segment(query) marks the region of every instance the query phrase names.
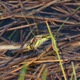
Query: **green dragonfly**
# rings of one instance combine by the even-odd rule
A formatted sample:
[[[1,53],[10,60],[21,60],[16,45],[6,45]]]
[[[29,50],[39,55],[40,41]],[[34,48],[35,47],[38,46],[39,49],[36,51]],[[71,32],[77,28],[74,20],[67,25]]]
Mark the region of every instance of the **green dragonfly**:
[[[45,42],[50,39],[50,37],[47,33],[46,35],[38,35],[34,37],[30,40],[29,40],[27,44],[26,42],[22,48],[23,49],[27,50],[28,51],[35,49],[36,49]],[[0,44],[0,50],[16,50],[21,48],[21,44],[15,44],[17,43],[13,44],[7,44],[3,43],[5,44],[1,43]]]

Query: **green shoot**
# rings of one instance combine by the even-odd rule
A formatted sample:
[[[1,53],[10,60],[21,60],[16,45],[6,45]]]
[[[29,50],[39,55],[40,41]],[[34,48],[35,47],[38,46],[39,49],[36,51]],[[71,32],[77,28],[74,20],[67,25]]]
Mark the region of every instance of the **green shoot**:
[[[70,19],[68,18],[70,17],[67,17],[61,25],[57,31],[55,36],[58,37],[60,35],[58,35],[60,31],[64,25],[64,22],[65,22]],[[80,8],[80,6],[74,10],[73,13],[79,10]]]
[[[7,38],[11,39],[11,37],[15,34],[16,30],[14,30],[10,36]]]
[[[20,74],[18,80],[24,80],[25,79],[25,75],[28,68],[29,67],[25,64],[24,64]]]
[[[42,76],[42,80],[46,80],[47,78],[47,70],[46,68],[43,72]]]
[[[70,18],[66,18],[65,21],[63,22],[57,31],[55,36],[58,37],[60,35],[58,35],[60,31],[64,25],[64,23],[65,22]]]
[[[71,80],[73,80],[73,76],[74,78],[74,80],[77,80],[76,73],[75,67],[73,62],[71,62],[73,70],[73,73],[71,77]]]
[[[52,33],[49,25],[47,21],[46,22],[46,26],[47,24],[48,31],[51,37],[52,42],[52,46],[56,53],[59,61],[60,65],[64,78],[64,80],[67,80],[66,76],[63,65],[61,61],[61,59],[58,51],[57,44],[55,38]]]

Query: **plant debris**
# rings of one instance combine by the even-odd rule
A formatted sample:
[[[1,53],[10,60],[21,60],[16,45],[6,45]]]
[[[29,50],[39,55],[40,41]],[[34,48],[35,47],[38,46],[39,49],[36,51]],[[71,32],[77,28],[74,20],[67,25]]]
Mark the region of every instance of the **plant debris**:
[[[25,67],[28,67],[25,73],[24,78],[26,80],[45,80],[43,79],[45,76],[45,79],[50,80],[65,80],[65,79],[62,73],[57,55],[55,54],[55,50],[53,50],[54,44],[53,46],[49,35],[49,40],[46,38],[46,34],[48,36],[49,34],[48,31],[46,24],[46,20],[49,25],[53,35],[54,36],[57,43],[57,46],[60,54],[59,55],[61,58],[60,62],[61,61],[63,65],[67,80],[73,80],[74,76],[75,77],[78,79],[80,79],[80,1],[78,0],[0,0],[0,80],[18,80],[20,74],[24,64],[28,66]],[[40,36],[42,35],[43,36],[44,34],[45,38]],[[37,46],[35,49],[34,46]],[[2,48],[6,47],[5,48],[5,49]],[[38,40],[37,38],[38,35]],[[25,50],[24,48],[25,45]],[[13,48],[14,46],[14,50]],[[72,64],[73,62],[73,66]],[[75,72],[74,70],[75,68]]]

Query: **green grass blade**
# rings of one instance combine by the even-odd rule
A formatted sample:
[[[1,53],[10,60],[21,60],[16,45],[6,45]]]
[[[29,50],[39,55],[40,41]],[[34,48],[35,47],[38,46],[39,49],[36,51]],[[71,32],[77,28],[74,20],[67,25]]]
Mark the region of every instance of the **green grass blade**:
[[[68,18],[70,17],[67,17],[61,25],[57,31],[55,35],[56,37],[60,36],[58,35],[60,31],[64,25],[64,22],[65,22],[70,19]],[[79,10],[80,8],[80,6],[76,8],[73,12],[73,13]]]
[[[71,62],[73,70],[73,74],[71,78],[72,80],[73,78],[74,75],[74,80],[77,80],[76,73],[75,67],[73,62]]]
[[[80,6],[78,7],[73,11],[75,12],[79,10],[80,8]]]
[[[25,64],[24,63],[22,70],[21,68],[21,72],[19,76],[18,80],[24,80],[26,72],[27,72],[28,66]]]
[[[62,64],[60,56],[58,51],[57,44],[55,38],[52,33],[49,25],[47,21],[46,22],[46,26],[47,24],[48,31],[51,37],[52,42],[52,46],[56,53],[59,61],[60,65],[64,78],[64,80],[67,80],[66,76],[63,65]]]
[[[47,78],[47,70],[46,68],[43,72],[42,76],[42,80],[46,80]]]
[[[58,35],[60,31],[64,25],[64,22],[65,22],[69,19],[69,17],[64,20],[66,21],[63,22],[57,31],[55,36],[58,37],[60,35]]]
[[[11,37],[15,34],[16,30],[14,30],[10,36],[7,38],[11,39]]]

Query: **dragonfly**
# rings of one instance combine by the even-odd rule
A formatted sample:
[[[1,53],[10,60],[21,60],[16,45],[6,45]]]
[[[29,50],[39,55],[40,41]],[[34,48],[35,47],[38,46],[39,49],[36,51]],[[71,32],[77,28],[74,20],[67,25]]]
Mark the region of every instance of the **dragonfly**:
[[[35,49],[36,49],[45,42],[50,39],[50,37],[47,33],[46,35],[38,35],[29,40],[28,42],[23,45],[22,49],[25,50],[29,51]],[[7,44],[3,42],[1,43],[0,44],[0,50],[17,50],[21,48],[21,44],[13,43],[15,44]]]

